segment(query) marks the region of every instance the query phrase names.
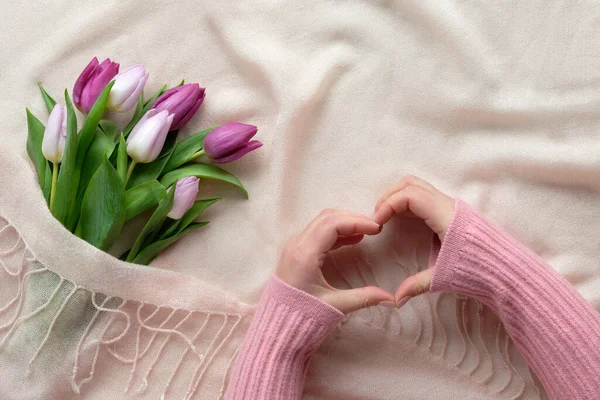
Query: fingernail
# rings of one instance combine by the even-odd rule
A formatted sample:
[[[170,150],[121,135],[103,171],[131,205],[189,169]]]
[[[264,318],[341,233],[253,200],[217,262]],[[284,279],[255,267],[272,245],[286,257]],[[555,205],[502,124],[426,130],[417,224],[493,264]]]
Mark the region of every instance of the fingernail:
[[[405,296],[397,303],[396,308],[398,308],[398,309],[405,305],[411,298],[411,296]]]
[[[382,301],[378,304],[385,307],[393,308],[397,307],[396,306],[395,302],[391,301]]]

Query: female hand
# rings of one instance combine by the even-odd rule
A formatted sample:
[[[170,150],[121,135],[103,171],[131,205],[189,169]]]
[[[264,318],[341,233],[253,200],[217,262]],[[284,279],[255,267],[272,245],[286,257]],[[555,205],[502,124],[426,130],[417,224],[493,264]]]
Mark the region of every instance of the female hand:
[[[381,232],[381,225],[366,216],[354,212],[337,210],[325,210],[314,219],[299,236],[289,241],[285,247],[275,274],[285,282],[318,298],[345,313],[376,305],[382,301],[394,301],[394,296],[381,288],[370,286],[347,290],[339,290],[328,284],[323,275],[321,268],[329,251],[343,246],[358,244],[367,235],[375,235]]]
[[[379,200],[376,206],[374,221],[384,226],[394,215],[421,218],[437,235],[442,243],[454,213],[454,199],[444,194],[427,182],[419,178],[410,175],[404,177],[395,185],[390,188]],[[426,269],[404,280],[395,293],[395,300],[397,307],[401,306],[412,297],[429,291],[433,274],[432,269]]]

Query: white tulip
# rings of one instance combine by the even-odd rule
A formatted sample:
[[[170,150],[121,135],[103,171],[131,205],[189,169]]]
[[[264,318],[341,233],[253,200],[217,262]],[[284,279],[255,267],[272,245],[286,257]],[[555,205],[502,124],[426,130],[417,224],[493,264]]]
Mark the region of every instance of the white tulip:
[[[198,186],[199,179],[194,176],[190,176],[178,181],[175,187],[174,202],[171,210],[168,214],[169,218],[177,220],[183,217],[183,216],[194,204],[199,189]]]
[[[66,107],[56,104],[51,113],[48,119],[46,128],[45,129],[42,144],[42,153],[46,159],[56,164],[60,163],[62,159],[66,140],[67,130],[67,116]]]
[[[118,74],[114,79],[115,82],[110,92],[107,104],[108,109],[115,111],[122,112],[130,110],[135,106],[142,91],[147,81],[149,74],[145,72],[143,65],[137,64]]]
[[[169,115],[168,111],[163,111],[159,112],[155,109],[151,109],[143,116],[133,129],[127,140],[127,153],[132,158],[135,163],[148,163],[154,161],[160,153],[163,147],[173,119],[173,115]]]

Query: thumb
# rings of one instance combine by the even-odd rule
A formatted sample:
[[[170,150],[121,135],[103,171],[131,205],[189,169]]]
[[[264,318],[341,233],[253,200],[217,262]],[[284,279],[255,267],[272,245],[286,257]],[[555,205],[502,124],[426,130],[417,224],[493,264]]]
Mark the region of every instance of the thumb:
[[[433,272],[429,269],[427,269],[409,277],[402,282],[395,294],[395,301],[399,308],[409,300],[412,297],[420,295],[429,291],[432,279]]]
[[[367,287],[345,290],[339,290],[331,294],[331,298],[324,300],[345,314],[354,311],[376,305],[383,301],[394,301],[394,296],[390,293],[376,286],[365,286]]]

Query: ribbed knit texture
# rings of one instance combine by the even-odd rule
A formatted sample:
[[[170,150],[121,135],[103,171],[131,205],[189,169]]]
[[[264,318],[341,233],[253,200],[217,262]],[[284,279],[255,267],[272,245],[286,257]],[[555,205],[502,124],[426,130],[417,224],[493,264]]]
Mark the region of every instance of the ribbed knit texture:
[[[577,292],[574,287],[531,251],[491,224],[464,202],[457,199],[454,216],[442,245],[435,238],[430,257],[430,267],[434,268],[431,291],[449,291],[476,298],[495,310],[516,345],[544,386],[551,399],[572,400],[600,399],[600,315]]]
[[[270,279],[262,296],[255,316],[240,349],[225,398],[232,400],[249,399],[298,399],[302,394],[306,372],[311,355],[321,344],[332,329],[345,317],[340,311],[312,296],[289,285],[273,275]]]
[[[503,321],[507,331],[544,386],[552,400],[600,400],[600,316],[577,292],[569,283],[531,251],[491,224],[464,202],[457,200],[454,215],[442,246],[435,237],[430,256],[430,267],[434,269],[431,291],[449,291],[476,298],[494,309]],[[239,353],[227,394],[227,399],[297,399],[301,397],[306,370],[310,356],[324,340],[330,331],[343,317],[342,313],[314,297],[292,287],[273,276],[268,283],[253,321]]]

